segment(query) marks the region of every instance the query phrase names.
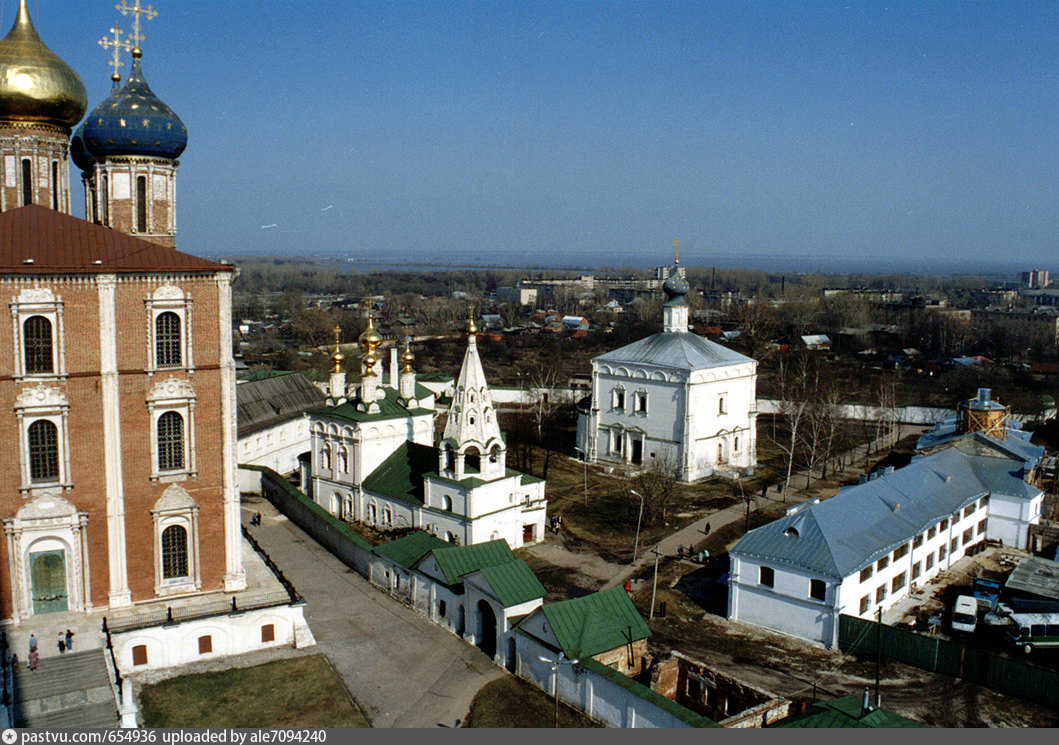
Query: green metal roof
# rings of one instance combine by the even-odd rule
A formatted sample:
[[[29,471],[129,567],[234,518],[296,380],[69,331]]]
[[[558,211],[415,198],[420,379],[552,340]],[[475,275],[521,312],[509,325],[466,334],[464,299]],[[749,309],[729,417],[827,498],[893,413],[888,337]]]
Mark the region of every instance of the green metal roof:
[[[779,728],[913,728],[926,726],[914,720],[903,717],[881,708],[873,709],[864,714],[861,696],[852,695],[813,704],[804,715],[793,717],[771,726]]]
[[[419,415],[434,414],[433,409],[419,408],[408,409],[398,401],[398,392],[391,388],[380,385],[378,390],[383,391],[384,397],[376,401],[380,410],[376,413],[370,413],[358,410],[354,402],[347,402],[337,406],[327,406],[315,409],[308,413],[313,416],[326,417],[361,422],[374,421],[401,418],[411,415]]]
[[[546,594],[546,590],[524,560],[518,559],[506,564],[483,567],[481,571],[503,605],[509,607],[533,600],[543,598]]]
[[[582,597],[543,605],[542,609],[551,625],[562,651],[571,659],[589,657],[650,636],[650,630],[624,589],[618,586]]]
[[[431,550],[448,544],[443,540],[423,531],[417,531],[406,536],[375,547],[374,552],[406,568],[410,568]]]
[[[436,471],[438,460],[437,450],[433,446],[422,445],[406,440],[364,480],[362,487],[373,492],[398,498],[404,501],[422,504],[424,500],[423,475]]]
[[[505,540],[500,539],[482,543],[463,546],[446,545],[433,550],[433,554],[445,576],[447,584],[452,585],[458,584],[462,576],[470,572],[513,562],[516,558]]]

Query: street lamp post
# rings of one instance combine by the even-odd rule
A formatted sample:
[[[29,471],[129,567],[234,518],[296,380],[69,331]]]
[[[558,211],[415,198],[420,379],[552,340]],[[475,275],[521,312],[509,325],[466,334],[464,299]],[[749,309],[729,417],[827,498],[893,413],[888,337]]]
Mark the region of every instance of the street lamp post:
[[[640,498],[640,506],[638,518],[634,548],[634,553],[633,562],[636,561],[638,554],[638,542],[641,522],[644,505],[644,499],[642,495],[635,490],[630,489],[630,493]]]
[[[566,660],[564,652],[561,651],[555,661],[539,655],[538,659],[549,664],[554,674],[554,688],[553,690],[555,702],[555,728],[559,728],[559,700],[558,683],[559,677],[558,673],[560,664],[569,663],[576,666],[579,662],[579,659]]]
[[[657,587],[658,565],[658,561],[660,554],[656,549],[651,549],[655,555],[654,570],[654,576],[652,590],[651,606],[649,620],[653,620],[654,615],[656,591]]]

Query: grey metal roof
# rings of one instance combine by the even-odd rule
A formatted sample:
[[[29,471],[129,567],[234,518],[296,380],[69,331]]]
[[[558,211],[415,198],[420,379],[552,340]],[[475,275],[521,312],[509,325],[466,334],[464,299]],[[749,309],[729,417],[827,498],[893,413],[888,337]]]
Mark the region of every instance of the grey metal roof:
[[[1030,499],[1041,492],[1023,480],[1021,463],[1013,459],[970,455],[955,448],[948,448],[932,455],[916,458],[907,466],[841,492],[834,497],[749,532],[732,549],[731,554],[794,566],[839,580],[852,574],[981,496],[996,493]]]
[[[924,450],[950,443],[966,448],[971,445],[971,440],[976,440],[999,451],[1020,459],[1029,467],[1037,465],[1044,454],[1045,448],[1030,444],[1032,433],[1021,430],[1019,423],[1009,421],[1005,430],[1007,436],[1002,439],[986,432],[978,431],[967,433],[958,432],[955,418],[948,418],[937,424],[917,440],[916,450]]]
[[[1059,563],[1038,557],[1027,557],[1020,562],[1012,572],[1005,584],[1007,589],[1051,599],[1059,599]]]
[[[752,359],[726,347],[689,332],[660,332],[595,358],[594,362],[649,364],[664,367],[693,370],[754,362]]]
[[[238,437],[299,417],[309,410],[323,405],[327,398],[322,391],[301,374],[293,373],[243,382],[236,386],[237,399]]]

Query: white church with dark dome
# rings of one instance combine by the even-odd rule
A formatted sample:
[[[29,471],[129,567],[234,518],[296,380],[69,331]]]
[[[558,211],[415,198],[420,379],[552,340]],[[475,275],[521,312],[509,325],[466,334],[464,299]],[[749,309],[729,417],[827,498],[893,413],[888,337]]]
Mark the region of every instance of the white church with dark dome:
[[[592,394],[579,403],[577,447],[582,457],[590,463],[610,464],[630,471],[645,468],[653,459],[663,459],[680,481],[691,482],[713,475],[735,476],[752,472],[756,464],[756,361],[689,331],[688,285],[677,262],[664,284],[663,331],[595,358],[592,362]]]

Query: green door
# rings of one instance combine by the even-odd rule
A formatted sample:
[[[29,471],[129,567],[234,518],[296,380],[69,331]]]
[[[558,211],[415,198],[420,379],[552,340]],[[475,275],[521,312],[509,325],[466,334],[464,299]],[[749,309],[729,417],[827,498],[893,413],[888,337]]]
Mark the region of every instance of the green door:
[[[34,614],[67,611],[68,599],[66,583],[65,553],[62,549],[29,554]]]

